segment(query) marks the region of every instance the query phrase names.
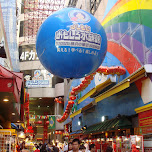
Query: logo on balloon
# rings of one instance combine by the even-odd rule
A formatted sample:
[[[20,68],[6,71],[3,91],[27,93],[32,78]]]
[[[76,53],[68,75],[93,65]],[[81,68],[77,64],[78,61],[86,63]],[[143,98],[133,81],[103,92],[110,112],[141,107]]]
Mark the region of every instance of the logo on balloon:
[[[70,30],[61,29],[55,32],[55,45],[58,46],[68,46],[77,47],[90,48],[100,50],[101,44],[101,35],[96,33],[91,32],[91,27],[87,25],[79,24],[74,24],[70,26]],[[96,55],[98,55],[98,52],[94,50],[93,49],[93,54]],[[57,52],[60,52],[62,48],[63,47],[58,47]],[[87,51],[85,50],[83,51],[82,49],[83,53],[89,54],[88,53],[88,49]],[[69,51],[67,48],[66,52]]]
[[[69,15],[69,17],[71,20],[72,21],[79,23],[88,23],[90,20],[90,18],[88,14],[83,11],[79,10],[74,10],[70,11],[68,15]]]

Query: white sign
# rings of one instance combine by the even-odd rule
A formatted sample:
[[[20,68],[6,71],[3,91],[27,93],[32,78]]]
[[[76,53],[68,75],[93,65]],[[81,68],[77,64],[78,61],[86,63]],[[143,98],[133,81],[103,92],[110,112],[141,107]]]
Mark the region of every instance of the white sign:
[[[30,78],[32,77],[30,75],[26,75],[24,78],[26,79],[26,86],[27,88],[38,87],[50,87],[52,83],[52,74],[47,72],[46,70],[35,70],[34,73],[34,77]]]
[[[26,81],[26,87],[30,88],[31,86],[31,88],[36,87],[50,87],[50,83],[49,80],[30,80]]]
[[[20,60],[23,61],[29,61],[38,60],[37,53],[32,50],[30,52],[26,51],[27,52],[22,52],[21,57],[20,55]]]

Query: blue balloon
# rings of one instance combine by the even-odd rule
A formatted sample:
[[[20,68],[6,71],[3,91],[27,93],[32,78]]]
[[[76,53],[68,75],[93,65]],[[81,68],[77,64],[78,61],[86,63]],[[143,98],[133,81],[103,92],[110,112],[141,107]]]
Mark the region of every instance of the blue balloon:
[[[105,32],[102,26],[94,16],[87,12],[80,9],[74,8],[65,8],[61,10],[54,13],[45,20],[39,29],[36,40],[36,46],[37,54],[41,63],[47,70],[53,74],[62,78],[81,78],[92,73],[96,71],[101,64],[105,56],[107,48],[107,40]]]

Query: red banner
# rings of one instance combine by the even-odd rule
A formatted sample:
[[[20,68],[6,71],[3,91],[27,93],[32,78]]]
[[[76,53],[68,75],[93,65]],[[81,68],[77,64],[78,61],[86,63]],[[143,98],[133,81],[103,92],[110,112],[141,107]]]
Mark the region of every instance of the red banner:
[[[142,119],[139,119],[139,125],[140,127],[144,126],[148,126],[152,125],[152,115],[151,117],[147,117]]]
[[[147,134],[152,133],[152,126],[148,127],[144,127],[140,129],[142,129],[142,134]]]

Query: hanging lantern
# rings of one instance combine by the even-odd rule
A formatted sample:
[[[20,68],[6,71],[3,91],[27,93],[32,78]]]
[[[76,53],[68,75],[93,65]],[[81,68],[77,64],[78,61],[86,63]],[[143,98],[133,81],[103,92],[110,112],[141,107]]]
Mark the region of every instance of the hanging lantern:
[[[76,102],[72,101],[68,101],[69,106],[70,105],[72,105]]]
[[[74,87],[73,89],[72,87],[72,91],[76,91],[76,87]]]
[[[118,66],[116,70],[116,74],[119,75],[124,75],[126,72],[125,68],[124,68],[120,66]]]
[[[36,123],[41,124],[42,124],[42,121],[39,121]]]
[[[46,121],[47,126],[49,123],[49,121]]]
[[[58,102],[58,98],[55,98],[54,101],[57,102]]]
[[[69,110],[65,110],[65,113],[69,113]]]
[[[75,95],[75,91],[71,91],[71,95]]]
[[[89,76],[91,75],[87,76],[86,75],[85,80],[90,80],[91,77]]]
[[[70,96],[70,98],[69,96],[70,100],[75,100],[76,98],[76,96]]]
[[[114,67],[109,67],[108,72],[108,74],[115,75],[116,73],[116,69],[118,68]]]
[[[93,76],[97,73],[95,72],[89,75]]]
[[[109,73],[108,72],[109,68],[107,67],[105,67],[101,66],[100,71],[101,69],[101,73],[105,74],[103,75],[108,75]]]

